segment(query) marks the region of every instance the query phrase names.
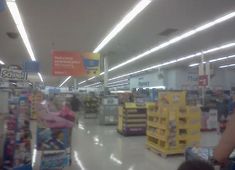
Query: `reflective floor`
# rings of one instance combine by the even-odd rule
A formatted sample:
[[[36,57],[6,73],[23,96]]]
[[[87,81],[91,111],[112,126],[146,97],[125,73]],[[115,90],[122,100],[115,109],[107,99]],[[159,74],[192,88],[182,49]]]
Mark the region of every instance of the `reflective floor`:
[[[145,136],[137,137],[124,137],[118,134],[115,126],[104,126],[98,125],[96,120],[89,119],[87,120],[80,120],[78,125],[74,128],[72,137],[73,157],[72,166],[64,170],[176,170],[180,163],[184,160],[184,156],[176,156],[165,159],[146,149],[145,144]],[[215,132],[209,133],[204,133],[203,132],[201,146],[215,146],[218,141],[218,136]],[[40,162],[39,156],[37,153],[34,159],[36,160],[34,170],[39,170],[38,166]]]

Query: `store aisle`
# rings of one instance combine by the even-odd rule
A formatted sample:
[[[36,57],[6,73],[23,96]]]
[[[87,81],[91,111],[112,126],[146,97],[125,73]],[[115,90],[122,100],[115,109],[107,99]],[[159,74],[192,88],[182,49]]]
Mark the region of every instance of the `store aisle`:
[[[175,156],[164,159],[152,152],[146,149],[145,144],[145,136],[137,137],[124,137],[118,134],[115,126],[103,126],[97,125],[97,121],[92,119],[87,120],[80,120],[78,125],[74,128],[73,133],[72,141],[73,151],[73,161],[72,166],[65,169],[66,170],[141,170],[145,169],[150,170],[176,170],[180,163],[184,160],[184,156]],[[202,133],[202,139],[201,146],[213,146],[217,144],[218,140],[218,135],[212,131],[208,133]],[[38,170],[38,166],[40,161],[39,158],[40,157],[37,153],[36,160],[36,164],[34,169]]]
[[[144,170],[142,169],[155,170],[157,169],[162,170],[172,170],[176,168],[183,159],[182,157],[176,157],[170,158],[171,164],[169,164],[169,160],[166,160],[161,158],[155,154],[149,151],[145,147],[145,137],[123,137],[116,132],[116,128],[113,126],[97,126],[96,120],[86,120],[80,122],[78,126],[73,133],[73,143],[74,157],[73,166],[69,169],[77,169],[78,166],[82,170]]]

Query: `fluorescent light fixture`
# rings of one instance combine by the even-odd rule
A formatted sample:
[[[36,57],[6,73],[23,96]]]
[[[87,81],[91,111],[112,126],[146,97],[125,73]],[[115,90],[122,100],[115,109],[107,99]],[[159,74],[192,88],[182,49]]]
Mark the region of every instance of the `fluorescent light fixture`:
[[[44,83],[44,81],[42,77],[41,73],[38,72],[38,75],[42,83],[43,81]]]
[[[108,85],[109,89],[111,87],[115,87],[122,86],[129,85],[129,83],[124,83],[120,84],[117,84],[109,86]]]
[[[70,76],[68,77],[61,83],[59,87],[61,87],[72,77]]]
[[[164,86],[155,86],[153,87],[142,87],[142,89],[161,89],[165,90],[167,88]],[[139,89],[141,88],[137,88],[137,90]]]
[[[85,88],[94,86],[102,83],[98,82],[96,83],[95,83],[85,86]]]
[[[87,80],[91,80],[96,78],[96,76],[94,76],[90,78]]]
[[[15,1],[16,0],[7,0],[7,5],[9,9],[14,21],[21,36],[27,50],[29,54],[32,61],[36,61],[36,59],[33,52],[29,39],[24,26],[22,20],[18,7]]]
[[[147,56],[148,55],[154,52],[156,52],[171,45],[181,41],[182,40],[191,37],[191,36],[203,31],[212,27],[218,24],[226,21],[235,17],[235,11],[231,13],[217,19],[203,25],[198,27],[198,28],[191,30],[185,33],[159,45],[138,55],[122,63],[117,65],[108,70],[111,71],[112,71],[117,69],[123,66],[133,62]],[[205,53],[208,53],[213,51],[205,51]],[[211,49],[216,51],[219,49]],[[193,57],[195,56],[191,56],[189,57]]]
[[[5,65],[5,63],[1,60],[0,59],[0,64],[3,65]]]
[[[94,50],[94,51],[92,52],[97,53],[105,47],[113,38],[129,24],[135,17],[149,5],[152,1],[153,0],[142,0],[124,17],[113,29],[101,42]],[[99,74],[102,75],[105,73],[103,72]],[[69,79],[67,80],[66,78],[67,82]]]
[[[235,64],[232,64],[228,65],[221,66],[218,68],[223,68],[234,67],[235,65]]]
[[[96,53],[103,49],[105,45],[106,46],[119,32],[123,30],[123,28],[127,26],[134,18],[150,4],[152,0],[142,0],[125,16],[114,28],[104,39],[99,45],[95,48],[94,53]]]
[[[104,72],[103,72],[98,75],[104,75]]]
[[[233,47],[235,46],[235,43],[230,43],[214,48],[204,51],[193,54],[183,57],[173,60],[160,64],[158,64],[154,66],[148,67],[144,69],[129,73],[122,75],[109,79],[109,81],[118,79],[132,75],[140,73],[154,69],[159,68],[163,66],[170,65],[176,63],[177,63],[190,59],[194,57],[198,57],[202,55],[202,54],[206,54],[211,53],[222,50]],[[212,49],[216,49],[217,50],[212,50]],[[232,57],[230,56],[229,56],[230,58]]]
[[[87,80],[83,81],[77,84],[79,85],[83,84],[88,81],[85,81]]]
[[[199,66],[199,63],[192,63],[194,64],[190,64],[189,67],[192,67]]]
[[[232,56],[223,57],[210,60],[208,61],[211,63],[225,60],[233,58],[235,58],[235,55],[230,55]],[[199,66],[200,63],[193,63],[195,64],[190,64],[189,67],[192,67]],[[206,62],[203,62],[204,65]]]
[[[120,83],[129,81],[129,79],[124,79],[122,80],[108,83],[108,85],[110,85]]]
[[[116,94],[121,93],[131,93],[131,91],[112,91],[110,92]]]

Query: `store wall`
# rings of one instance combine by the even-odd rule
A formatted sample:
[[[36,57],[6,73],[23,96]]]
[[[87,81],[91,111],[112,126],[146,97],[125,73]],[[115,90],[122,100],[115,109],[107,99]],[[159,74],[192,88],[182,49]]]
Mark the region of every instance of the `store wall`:
[[[164,76],[164,78],[163,79],[159,79],[157,71],[152,73],[150,73],[136,77],[131,78],[130,81],[130,89],[136,88],[147,87],[160,86],[164,86],[168,89],[177,90],[185,89],[190,90],[196,90],[198,87],[198,69],[196,68],[173,68],[175,69],[170,69],[162,71]],[[217,69],[213,71],[213,75],[211,77],[210,87],[213,89],[222,89],[229,90],[232,88],[230,87],[235,87],[235,71],[231,70],[221,69]]]
[[[159,72],[152,72],[154,73],[150,73],[136,77],[134,77],[130,78],[130,89],[136,88],[151,87],[160,86],[164,86],[164,80],[165,76],[164,72],[162,72],[163,78],[160,77],[158,73]]]

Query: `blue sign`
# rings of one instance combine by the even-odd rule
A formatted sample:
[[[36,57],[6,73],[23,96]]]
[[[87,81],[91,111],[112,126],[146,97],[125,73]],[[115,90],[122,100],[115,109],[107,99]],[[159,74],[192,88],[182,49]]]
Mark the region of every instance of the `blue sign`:
[[[5,10],[5,0],[0,0],[0,12],[1,12]]]
[[[23,70],[28,73],[35,73],[40,72],[40,69],[39,62],[33,61],[27,61],[26,63],[25,61],[24,68]]]

